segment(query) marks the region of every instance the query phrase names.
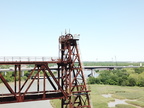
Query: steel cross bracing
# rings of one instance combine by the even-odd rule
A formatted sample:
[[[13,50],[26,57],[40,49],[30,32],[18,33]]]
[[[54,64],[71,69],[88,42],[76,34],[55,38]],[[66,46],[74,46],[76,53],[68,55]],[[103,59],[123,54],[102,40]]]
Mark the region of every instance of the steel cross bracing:
[[[0,104],[5,103],[19,102],[32,101],[38,100],[55,99],[61,99],[61,108],[91,108],[90,103],[89,94],[89,90],[87,90],[86,82],[85,81],[82,66],[82,64],[80,60],[80,56],[77,41],[80,39],[76,39],[70,34],[65,34],[67,35],[60,36],[59,40],[60,46],[60,59],[49,61],[4,61],[0,62],[0,65],[14,65],[14,71],[11,77],[15,80],[14,81],[13,84],[8,83],[3,73],[0,73],[0,79],[3,83],[8,92],[6,93],[1,93],[0,91]],[[34,65],[34,68],[30,71],[25,80],[22,80],[21,75],[22,77],[22,70],[21,68],[23,64],[26,65],[30,64]],[[52,64],[50,63],[56,64],[58,67],[57,73],[55,75],[50,68],[49,64]],[[31,89],[33,85],[35,89]],[[40,78],[42,77],[43,79]],[[50,88],[48,87],[51,86]]]
[[[26,80],[24,81],[21,80],[21,65],[23,64],[19,63],[15,64],[12,62],[9,64],[14,64],[15,70],[13,73],[13,76],[10,76],[14,78],[13,87],[7,82],[2,73],[0,73],[0,78],[5,86],[9,92],[8,93],[4,93],[0,94],[0,103],[4,103],[19,102],[30,101],[39,100],[54,99],[58,99],[66,97],[66,94],[59,83],[57,79],[53,73],[48,66],[49,62],[48,61],[46,62],[39,62],[31,63],[35,65],[32,71],[30,72],[29,73]],[[35,88],[34,90],[30,90],[30,89],[33,85],[35,81],[36,83]],[[53,88],[49,90],[46,88],[47,86],[51,86]],[[40,75],[43,76],[43,81],[40,80]],[[47,82],[49,82],[49,85],[47,85]],[[29,64],[30,62],[26,63]]]

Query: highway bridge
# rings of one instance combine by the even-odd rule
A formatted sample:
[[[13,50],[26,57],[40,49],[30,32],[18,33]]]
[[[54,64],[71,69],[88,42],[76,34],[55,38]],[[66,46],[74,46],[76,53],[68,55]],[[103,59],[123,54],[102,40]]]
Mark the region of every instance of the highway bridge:
[[[87,69],[116,69],[129,68],[138,68],[142,66],[85,66],[82,68]]]
[[[129,68],[138,68],[142,66],[83,66],[83,69],[87,69],[91,70],[95,69],[99,70],[100,69],[107,70],[116,69]],[[0,72],[3,72],[14,71],[14,68],[11,68],[7,69],[0,69]],[[30,71],[34,69],[32,68],[23,68],[20,70],[25,71]],[[50,67],[51,70],[58,70],[58,68],[56,67]]]

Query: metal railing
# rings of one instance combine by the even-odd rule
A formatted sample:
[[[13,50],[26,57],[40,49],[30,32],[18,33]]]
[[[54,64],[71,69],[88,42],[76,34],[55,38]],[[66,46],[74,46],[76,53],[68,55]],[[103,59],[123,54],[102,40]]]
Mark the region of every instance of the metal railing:
[[[53,57],[39,56],[0,56],[0,61],[54,61],[58,60],[58,57]]]

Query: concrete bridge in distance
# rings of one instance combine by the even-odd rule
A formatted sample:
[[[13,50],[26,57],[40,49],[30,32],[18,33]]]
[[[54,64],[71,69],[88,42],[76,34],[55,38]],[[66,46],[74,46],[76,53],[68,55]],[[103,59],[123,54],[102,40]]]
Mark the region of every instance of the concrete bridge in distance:
[[[116,69],[129,68],[138,68],[142,66],[83,66],[84,69]]]
[[[94,76],[95,72],[94,70],[110,70],[117,69],[130,68],[138,68],[142,66],[85,66],[82,68],[86,69],[91,70],[91,73],[87,76],[89,77],[90,76]]]
[[[129,68],[138,68],[142,66],[83,66],[83,69],[94,70],[94,69],[101,70],[107,70],[116,69]],[[14,69],[10,68],[8,69],[0,69],[0,72],[3,72],[14,71]],[[34,69],[32,68],[22,68],[22,71],[28,71]],[[50,67],[51,70],[58,70],[58,68],[56,67]]]
[[[83,66],[83,69],[86,70],[91,70],[91,71],[88,76],[89,77],[90,76],[94,76],[95,72],[94,70],[110,70],[117,69],[130,68],[138,68],[142,66]],[[0,72],[5,72],[5,76],[7,73],[7,72],[14,71],[14,68],[10,68],[8,69],[0,69]],[[24,71],[31,71],[34,69],[32,68],[23,68],[21,69],[22,73],[22,76],[24,76]],[[56,67],[50,67],[51,70],[58,70],[58,68]]]

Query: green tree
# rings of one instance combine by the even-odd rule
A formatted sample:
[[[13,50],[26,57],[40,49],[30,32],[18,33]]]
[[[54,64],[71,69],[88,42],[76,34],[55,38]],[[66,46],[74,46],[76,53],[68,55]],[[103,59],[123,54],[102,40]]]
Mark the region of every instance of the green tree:
[[[137,68],[133,69],[136,71],[134,72],[139,74],[143,72],[144,72],[144,67],[139,67],[141,68]]]
[[[88,80],[88,84],[95,84],[96,83],[95,79],[97,79],[93,77],[89,77]]]
[[[130,77],[128,78],[129,84],[129,86],[135,86],[136,84],[136,80],[134,78]]]

